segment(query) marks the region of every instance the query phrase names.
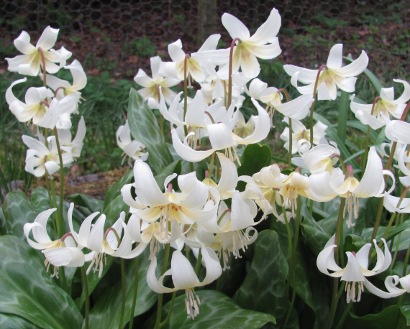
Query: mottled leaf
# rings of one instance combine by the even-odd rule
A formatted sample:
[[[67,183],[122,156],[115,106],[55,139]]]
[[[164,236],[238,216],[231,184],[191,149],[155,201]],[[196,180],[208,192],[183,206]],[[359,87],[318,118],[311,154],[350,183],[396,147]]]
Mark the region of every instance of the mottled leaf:
[[[31,249],[26,243],[13,236],[2,236],[0,239],[0,248],[2,255],[0,262],[0,313],[7,313],[19,316],[39,327],[43,328],[64,329],[80,328],[83,319],[82,315],[69,295],[55,284],[49,273],[45,271],[43,259],[36,250]]]
[[[193,320],[186,317],[185,297],[184,293],[176,298],[172,311],[172,316],[169,323],[161,328],[168,329],[198,329],[211,328],[236,329],[240,328],[253,329],[259,329],[268,323],[275,323],[275,318],[271,315],[251,310],[244,309],[240,307],[231,299],[222,293],[214,290],[204,290],[196,292],[201,302],[199,315]],[[145,329],[153,328],[154,319],[150,319],[144,326]],[[168,302],[164,309],[163,319],[167,314],[170,306]]]

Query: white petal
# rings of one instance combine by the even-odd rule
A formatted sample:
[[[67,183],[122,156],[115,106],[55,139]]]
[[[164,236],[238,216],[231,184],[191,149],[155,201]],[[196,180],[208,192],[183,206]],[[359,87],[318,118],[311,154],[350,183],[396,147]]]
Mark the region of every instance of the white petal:
[[[54,29],[49,26],[43,31],[43,32],[40,38],[37,43],[36,47],[38,48],[42,48],[44,50],[48,50],[54,46],[56,42],[59,30],[60,29]]]
[[[268,18],[257,30],[253,36],[249,39],[253,42],[259,44],[264,44],[268,42],[272,42],[272,40],[278,33],[281,26],[281,17],[276,9],[272,9]]]
[[[362,51],[359,57],[348,65],[341,68],[338,71],[342,76],[347,77],[351,77],[356,76],[363,72],[367,67],[369,60],[369,59],[365,51]]]
[[[366,198],[374,196],[379,193],[381,189],[384,189],[384,185],[383,168],[382,162],[380,158],[377,154],[375,147],[371,147],[368,154],[368,158],[365,171],[361,180],[354,192],[355,196]]]
[[[344,44],[336,44],[331,48],[327,61],[327,66],[330,68],[341,68],[342,66],[343,45]]]
[[[221,18],[222,22],[223,25],[230,35],[232,39],[238,38],[243,41],[249,39],[250,35],[248,28],[242,23],[239,19],[232,15],[227,13],[224,13]]]

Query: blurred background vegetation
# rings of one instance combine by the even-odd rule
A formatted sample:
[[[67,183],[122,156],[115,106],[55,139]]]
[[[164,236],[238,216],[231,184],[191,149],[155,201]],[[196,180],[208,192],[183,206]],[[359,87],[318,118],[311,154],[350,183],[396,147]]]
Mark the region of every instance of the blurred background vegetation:
[[[121,150],[116,146],[115,131],[124,122],[130,87],[136,87],[133,79],[139,68],[143,68],[150,76],[149,57],[159,54],[164,61],[168,60],[167,45],[181,38],[186,52],[195,51],[211,33],[222,33],[221,47],[227,47],[231,40],[220,23],[220,16],[227,11],[242,20],[253,31],[265,21],[271,9],[276,6],[282,16],[282,27],[278,35],[282,53],[276,60],[263,62],[261,79],[276,87],[287,86],[289,79],[282,70],[282,64],[295,64],[313,69],[326,61],[329,50],[335,43],[344,43],[344,55],[351,54],[355,59],[363,49],[370,55],[369,69],[376,74],[385,86],[393,86],[392,79],[399,78],[409,81],[410,25],[410,9],[406,0],[391,2],[380,0],[365,1],[349,0],[343,2],[302,0],[264,1],[231,0],[227,1],[208,0],[188,1],[157,0],[149,1],[117,0],[90,1],[72,0],[59,1],[17,0],[5,0],[0,9],[0,54],[3,59],[17,55],[12,41],[25,29],[34,43],[47,25],[61,29],[56,49],[63,45],[82,63],[88,77],[88,84],[83,93],[85,100],[79,108],[87,123],[87,137],[79,164],[83,173],[92,173],[110,170],[121,166]],[[21,135],[28,133],[28,127],[17,122],[10,112],[3,96],[0,100],[0,186],[8,190],[17,181],[23,181],[27,189],[32,181],[24,172],[25,147],[21,141]],[[2,94],[19,75],[7,72],[7,63],[4,59],[0,64],[0,90]],[[371,103],[376,93],[366,78],[359,78],[360,98]],[[332,116],[338,116],[331,103],[321,110]],[[20,98],[24,98],[24,90],[15,86],[15,92]]]

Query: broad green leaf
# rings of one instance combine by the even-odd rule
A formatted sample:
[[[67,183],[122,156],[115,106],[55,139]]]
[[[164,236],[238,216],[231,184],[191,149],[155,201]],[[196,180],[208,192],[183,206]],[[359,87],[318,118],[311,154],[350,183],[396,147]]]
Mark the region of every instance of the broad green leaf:
[[[102,295],[91,310],[90,315],[90,329],[94,328],[98,329],[103,328],[118,328],[119,324],[119,313],[121,309],[121,283],[119,279],[117,284],[113,286]],[[134,311],[134,317],[144,313],[154,305],[157,299],[157,294],[153,292],[148,286],[146,282],[146,275],[149,264],[148,256],[150,250],[146,250],[139,258],[138,283],[138,291],[137,300]],[[126,266],[126,300],[124,318],[124,327],[130,319],[133,294],[133,285],[135,274],[135,260],[128,260]]]
[[[119,195],[121,194],[121,188],[126,184],[130,183],[133,179],[133,170],[129,170],[121,179],[110,187],[107,190],[104,202],[104,208],[114,199]]]
[[[410,238],[408,232],[409,234],[410,224],[410,220],[409,222],[408,220],[403,223],[398,225],[391,228],[390,229],[387,234],[386,238],[387,242],[402,232],[404,232],[406,236],[402,236],[401,239],[405,240],[409,240]],[[362,231],[361,236],[365,241],[370,241],[373,232],[373,228],[367,228]],[[384,235],[386,228],[387,227],[381,226],[383,227],[379,227],[377,232],[376,239],[379,241]],[[403,243],[399,244],[406,249],[408,248],[408,243],[406,247]]]
[[[344,328],[355,329],[365,329],[369,328],[374,329],[399,328],[405,328],[408,321],[408,319],[400,308],[396,305],[392,305],[375,314],[369,314],[362,316],[358,316],[350,313],[350,317],[346,322]],[[405,314],[407,312],[406,307],[404,307]]]
[[[73,194],[68,196],[68,197],[77,207],[80,206],[88,209],[90,213],[90,214],[94,212],[101,212],[103,207],[103,201],[97,199],[87,195],[79,193],[75,194]]]
[[[330,235],[315,221],[309,216],[305,216],[301,225],[301,229],[302,235],[304,239],[308,245],[315,255],[318,255],[320,251],[322,251],[325,245],[330,238]]]
[[[155,173],[159,173],[168,165],[173,161],[172,156],[160,131],[157,120],[152,110],[148,107],[146,103],[136,90],[132,88],[129,95],[128,120],[132,136],[137,140],[143,143],[146,147],[149,154],[148,162]]]
[[[382,83],[380,81],[369,69],[365,69],[365,71],[364,72],[371,82],[375,88],[378,94],[380,94],[380,91],[382,87]]]
[[[43,258],[40,256],[38,251],[32,249],[24,242],[13,236],[2,236],[0,239],[0,248],[2,255],[0,262],[0,313],[4,313],[13,314],[21,317],[37,326],[42,328],[65,329],[80,328],[83,320],[82,315],[69,295],[59,287],[45,270]]]
[[[259,144],[249,144],[245,149],[242,156],[241,161],[241,165],[238,169],[238,175],[252,175],[257,172],[261,170],[262,168],[271,164],[271,153],[270,149],[267,145]]]
[[[47,189],[43,187],[39,187],[32,190],[30,199],[32,203],[36,210],[40,212],[51,208],[50,203],[49,193]]]
[[[0,314],[0,328],[5,329],[41,329],[37,326],[36,326],[22,318],[11,314]]]
[[[271,315],[251,310],[244,309],[240,307],[231,299],[222,293],[214,290],[202,290],[196,292],[201,302],[199,315],[194,320],[187,318],[185,304],[185,293],[176,298],[172,311],[170,322],[165,325],[162,329],[197,329],[212,328],[235,329],[241,328],[252,329],[259,329],[269,323],[276,324],[275,318]],[[153,328],[153,318],[144,325],[145,329]],[[169,310],[170,302],[165,305],[163,319]]]
[[[11,192],[6,195],[3,207],[6,228],[8,233],[24,239],[23,228],[24,224],[28,223],[32,223],[35,219],[39,212],[33,206],[25,194],[20,191],[15,192]]]
[[[264,230],[259,235],[255,244],[254,255],[246,277],[235,295],[234,299],[241,307],[271,314],[275,316],[279,323],[283,322],[290,305],[288,293],[286,287],[289,271],[288,263],[285,254],[283,253],[281,244],[278,234],[272,230]]]
[[[410,326],[410,305],[401,305],[400,308],[400,310],[403,315],[406,319],[406,325],[409,326]]]

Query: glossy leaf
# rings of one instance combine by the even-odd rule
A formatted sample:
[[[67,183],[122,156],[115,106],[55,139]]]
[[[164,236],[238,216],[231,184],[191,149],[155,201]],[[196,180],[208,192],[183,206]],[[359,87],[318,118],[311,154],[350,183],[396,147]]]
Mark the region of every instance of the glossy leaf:
[[[270,314],[275,316],[280,324],[282,323],[290,306],[286,285],[289,267],[285,254],[283,252],[278,234],[272,230],[265,230],[259,234],[255,244],[254,255],[246,277],[234,298],[238,305],[247,309],[251,309]]]
[[[231,299],[222,293],[214,290],[203,290],[196,293],[201,302],[199,315],[193,320],[186,317],[185,298],[185,294],[178,296],[175,300],[172,312],[172,316],[169,323],[161,328],[168,329],[197,329],[212,328],[235,329],[241,328],[252,329],[260,329],[265,325],[270,323],[275,324],[275,318],[271,315],[241,308]],[[144,325],[144,329],[153,328],[153,319]],[[163,317],[165,318],[170,306],[168,302],[165,307]]]
[[[90,315],[90,329],[111,328],[118,328],[119,324],[119,313],[121,309],[121,283],[120,279],[115,286],[108,290],[100,297],[95,305],[91,310]],[[140,255],[138,270],[138,292],[136,305],[134,311],[134,317],[142,314],[151,308],[155,303],[157,299],[157,294],[151,291],[151,290],[146,283],[146,275],[149,265],[148,254],[149,250]],[[124,327],[130,318],[133,294],[133,284],[135,272],[135,260],[128,260],[126,264],[126,281],[127,285],[126,290],[126,300],[124,318]]]
[[[24,224],[33,222],[39,212],[34,207],[30,201],[24,193],[20,191],[15,192],[11,192],[7,194],[3,206],[3,210],[5,219],[5,223],[6,229],[8,234],[14,235],[24,240],[23,228]]]
[[[0,249],[2,252],[2,257],[0,261],[0,296],[0,313],[7,313],[19,316],[39,327],[43,328],[64,329],[80,328],[83,318],[71,297],[57,285],[45,270],[43,258],[39,255],[38,251],[32,249],[24,242],[13,236],[2,236],[0,239]]]
[[[5,329],[41,329],[37,326],[36,326],[22,318],[11,314],[0,314],[0,328]]]
[[[129,94],[128,117],[128,121],[133,138],[145,144],[149,154],[148,162],[155,173],[157,174],[161,172],[163,168],[173,162],[173,159],[171,154],[160,131],[157,120],[153,111],[149,108],[144,100],[135,89],[131,89]]]

